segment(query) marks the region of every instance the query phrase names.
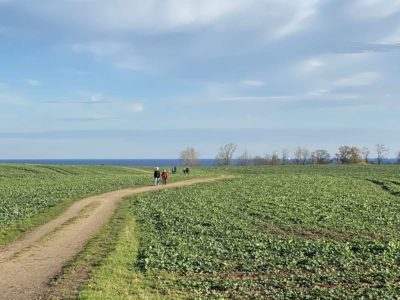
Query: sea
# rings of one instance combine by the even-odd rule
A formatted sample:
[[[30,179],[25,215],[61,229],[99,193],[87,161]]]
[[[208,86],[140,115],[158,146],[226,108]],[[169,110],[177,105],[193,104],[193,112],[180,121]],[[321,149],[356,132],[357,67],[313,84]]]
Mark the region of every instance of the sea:
[[[0,163],[10,163],[33,164],[62,165],[98,165],[121,166],[140,166],[144,167],[169,166],[182,166],[181,160],[177,159],[18,159],[12,160],[0,160]],[[200,159],[199,162],[201,166],[212,166],[216,163],[214,159]]]

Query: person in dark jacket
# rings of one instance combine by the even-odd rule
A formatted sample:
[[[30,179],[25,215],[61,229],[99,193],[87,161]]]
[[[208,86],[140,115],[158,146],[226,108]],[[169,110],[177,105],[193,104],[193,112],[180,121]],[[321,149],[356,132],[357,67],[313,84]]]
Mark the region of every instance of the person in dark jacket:
[[[156,167],[155,171],[154,172],[154,186],[155,186],[159,185],[160,179],[161,174],[160,173],[159,167]]]

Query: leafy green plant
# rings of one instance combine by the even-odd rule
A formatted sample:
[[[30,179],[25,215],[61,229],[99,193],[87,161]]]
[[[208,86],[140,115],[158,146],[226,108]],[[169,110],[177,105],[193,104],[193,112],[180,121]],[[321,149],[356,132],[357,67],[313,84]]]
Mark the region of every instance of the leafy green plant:
[[[275,299],[320,298],[364,299],[395,298],[400,295],[400,240],[398,234],[400,230],[400,198],[374,181],[399,182],[399,167],[372,168],[332,166],[318,167],[311,166],[297,167],[285,167],[261,168],[248,167],[225,170],[236,174],[236,178],[232,180],[187,187],[140,196],[132,205],[132,213],[137,220],[140,228],[140,246],[136,263],[138,272],[157,277],[164,294],[180,294],[184,298],[271,298]]]

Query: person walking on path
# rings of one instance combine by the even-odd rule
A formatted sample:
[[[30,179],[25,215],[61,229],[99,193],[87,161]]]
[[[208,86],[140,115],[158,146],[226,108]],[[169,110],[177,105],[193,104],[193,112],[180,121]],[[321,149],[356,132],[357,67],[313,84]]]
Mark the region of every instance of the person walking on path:
[[[164,169],[161,175],[162,177],[163,185],[166,185],[167,183],[167,182],[169,175],[166,169]]]
[[[154,172],[154,186],[160,185],[159,184],[160,180],[160,172],[159,167],[156,167],[155,171]]]

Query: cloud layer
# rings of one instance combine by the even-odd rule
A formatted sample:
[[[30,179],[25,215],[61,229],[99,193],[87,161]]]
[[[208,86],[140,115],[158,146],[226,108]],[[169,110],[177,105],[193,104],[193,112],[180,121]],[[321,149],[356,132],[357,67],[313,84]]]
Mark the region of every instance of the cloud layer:
[[[269,0],[112,0],[43,0],[39,3],[26,0],[0,0],[0,83],[0,105],[0,126],[3,131],[18,132],[28,128],[32,131],[41,131],[51,128],[61,130],[190,129],[300,128],[305,130],[316,128],[380,128],[384,131],[399,126],[400,100],[400,0],[303,0],[291,1]]]

